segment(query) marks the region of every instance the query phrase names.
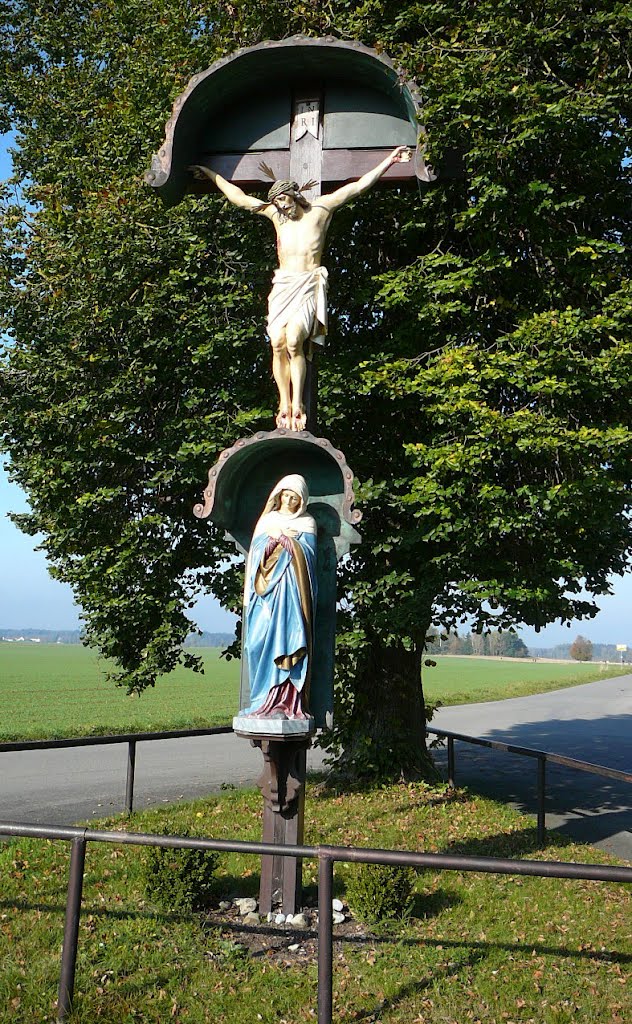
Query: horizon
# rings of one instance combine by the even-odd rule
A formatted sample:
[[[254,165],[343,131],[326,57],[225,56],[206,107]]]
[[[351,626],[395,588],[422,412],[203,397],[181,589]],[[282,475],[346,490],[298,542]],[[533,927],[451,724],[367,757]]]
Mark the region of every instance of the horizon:
[[[38,540],[21,533],[8,518],[8,513],[28,511],[28,504],[24,492],[15,484],[9,482],[6,471],[0,468],[0,551],[3,567],[3,585],[0,589],[0,628],[7,630],[38,630],[65,631],[81,629],[80,610],[74,601],[71,587],[52,578],[49,574],[45,554],[37,550]],[[568,627],[557,622],[544,626],[538,634],[533,627],[517,623],[516,630],[528,647],[551,648],[559,644],[570,643],[578,633],[597,644],[624,644],[632,629],[629,610],[632,605],[632,572],[622,577],[613,577],[614,594],[599,599],[600,611],[593,619],[573,620]],[[207,632],[233,632],[236,618],[210,596],[202,596],[191,611],[192,629],[197,627]],[[468,631],[465,624],[460,632]]]
[[[20,627],[10,627],[0,624],[0,641],[9,639],[2,634],[23,633],[21,634],[43,633],[58,634],[63,633],[80,635],[82,630],[82,624],[72,627],[41,627],[21,625]],[[559,647],[571,646],[576,637],[580,635],[594,646],[605,647],[614,647],[625,644],[632,652],[632,640],[628,643],[625,639],[609,640],[594,640],[581,634],[577,634],[561,641],[544,645],[532,643],[526,645],[528,649],[553,650]],[[216,629],[200,628],[202,632],[196,633],[193,629],[189,636],[209,635],[218,636],[234,636],[234,628]],[[485,655],[481,654],[471,656],[488,657],[512,657],[508,655]],[[469,631],[461,632],[459,636],[464,637],[470,635]]]

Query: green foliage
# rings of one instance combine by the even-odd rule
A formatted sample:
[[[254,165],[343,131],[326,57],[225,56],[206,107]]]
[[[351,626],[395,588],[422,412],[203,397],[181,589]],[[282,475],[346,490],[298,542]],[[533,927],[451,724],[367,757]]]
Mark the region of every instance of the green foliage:
[[[169,913],[176,912],[190,912],[203,906],[208,900],[213,889],[214,877],[219,861],[219,855],[214,851],[152,847],[144,850],[142,866],[142,880],[148,901]],[[186,829],[179,828],[177,832],[165,831],[165,835],[176,834],[182,837],[192,837],[192,832]]]
[[[196,663],[181,647],[190,626],[185,614],[200,591],[211,591],[232,609],[240,605],[241,578],[221,534],[190,515],[211,463],[236,438],[270,426],[274,394],[263,335],[266,293],[275,255],[269,225],[227,208],[219,197],[191,197],[167,212],[140,180],[161,140],[172,102],[192,75],[239,47],[296,33],[356,38],[387,52],[421,88],[427,156],[441,174],[432,187],[375,191],[336,215],[327,258],[332,280],[331,335],[319,378],[321,433],[343,449],[358,478],[364,541],[341,568],[342,608],[338,644],[338,710],[331,751],[345,749],[347,764],[373,776],[427,771],[421,739],[425,711],[419,677],[426,635],[434,624],[449,631],[468,615],[476,631],[591,616],[611,574],[626,570],[630,549],[632,298],[630,278],[631,145],[630,12],[624,4],[501,1],[331,0],[324,4],[265,4],[106,0],[51,4],[14,0],[0,30],[0,126],[17,130],[15,190],[3,192],[0,258],[0,329],[10,334],[2,365],[2,431],[14,478],[29,494],[32,511],[15,519],[31,535],[39,534],[56,576],[71,583],[84,610],[87,639],[119,664],[118,680],[139,692],[180,661]],[[459,165],[459,177],[440,172]]]
[[[408,916],[412,908],[417,877],[417,873],[414,868],[382,864],[358,864],[349,872],[346,889],[346,896],[351,908],[363,921],[373,925],[386,921],[399,920]]]

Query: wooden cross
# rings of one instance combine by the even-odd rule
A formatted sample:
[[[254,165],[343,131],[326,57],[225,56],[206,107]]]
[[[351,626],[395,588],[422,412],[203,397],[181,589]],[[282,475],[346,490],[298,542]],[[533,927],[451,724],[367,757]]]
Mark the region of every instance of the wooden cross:
[[[296,181],[299,187],[311,180],[316,183],[303,193],[309,202],[376,167],[398,144],[412,147],[414,160],[392,164],[378,182],[378,187],[433,181],[435,176],[422,159],[419,92],[384,55],[353,41],[299,37],[262,43],[230,55],[191,79],[185,91],[176,99],[163,144],[145,177],[170,206],[180,201],[187,192],[204,193],[214,189],[210,180],[195,180],[189,170],[191,165],[204,165],[248,192],[267,192],[270,183],[261,165],[269,166],[277,179]],[[314,360],[308,366],[304,397],[310,432],[316,429],[317,374]]]

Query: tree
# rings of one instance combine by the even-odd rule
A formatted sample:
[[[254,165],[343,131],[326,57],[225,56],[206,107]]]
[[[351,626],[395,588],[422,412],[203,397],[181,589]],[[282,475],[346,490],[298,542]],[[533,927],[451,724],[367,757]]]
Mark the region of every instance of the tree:
[[[489,654],[489,637],[483,633],[474,633],[472,636],[472,651],[475,656],[485,656]]]
[[[342,609],[338,634],[338,707],[332,749],[344,747],[347,770],[367,776],[424,770],[424,708],[420,677],[425,638],[432,624],[447,632],[468,616],[475,631],[593,615],[596,597],[608,592],[608,575],[625,570],[630,550],[630,393],[632,294],[630,283],[630,20],[624,5],[446,0],[429,5],[416,0],[331,0],[326,5],[215,3],[71,0],[45,5],[17,0],[5,4],[0,39],[2,125],[18,129],[16,172],[23,198],[5,190],[0,261],[1,326],[12,335],[3,362],[3,434],[14,477],[30,495],[32,513],[16,518],[23,530],[41,533],[56,575],[72,583],[85,612],[87,638],[119,662],[121,682],[140,692],[182,657],[187,606],[202,587],[238,608],[241,581],[220,535],[191,519],[190,508],[217,453],[236,438],[269,427],[274,397],[262,335],[264,300],[273,259],[264,224],[225,210],[219,197],[190,198],[169,212],[138,181],[161,137],[166,113],[191,74],[238,47],[296,32],[351,37],[386,50],[421,85],[429,161],[441,170],[456,153],[463,173],[419,192],[376,192],[338,214],[328,252],[335,305],[329,349],[320,373],[320,431],[344,450],[359,479],[364,541],[341,568]]]
[[[449,635],[443,649],[444,653],[456,655],[468,655],[472,654],[472,644],[470,635],[460,636],[456,633]]]
[[[509,631],[504,633],[503,655],[508,657],[519,658],[525,658],[529,657],[529,651],[523,639],[513,632]]]
[[[570,646],[569,653],[570,657],[575,660],[583,662],[592,660],[593,654],[593,646],[591,641],[579,634]]]
[[[490,634],[488,648],[488,653],[495,656],[516,657],[528,657],[528,650],[524,642],[515,632],[509,631],[495,631]]]

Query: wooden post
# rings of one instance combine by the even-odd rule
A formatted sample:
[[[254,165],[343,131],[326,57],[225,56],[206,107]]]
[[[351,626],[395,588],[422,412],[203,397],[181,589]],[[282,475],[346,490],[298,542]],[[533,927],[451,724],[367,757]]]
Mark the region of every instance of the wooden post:
[[[263,841],[281,845],[299,845],[303,843],[306,763],[306,753],[311,743],[311,738],[277,738],[251,738],[252,745],[261,748],[264,759],[264,768],[258,782],[264,801],[263,826]],[[306,87],[294,93],[290,139],[289,177],[300,186],[310,181],[316,183],[303,194],[312,202],[322,194],[322,177],[323,99],[321,87]],[[285,915],[296,913],[302,907],[302,862],[297,857],[262,856],[259,910],[264,915],[277,908]],[[307,419],[306,429],[313,433],[316,427],[318,380],[315,354],[307,363],[304,397]]]
[[[323,152],[322,144],[323,136],[323,94],[320,86],[302,88],[294,93],[290,139],[290,151],[289,178],[301,185],[313,180],[316,185],[304,192],[305,198],[312,202],[322,194]],[[312,358],[307,361],[306,376],[303,396],[307,418],[306,430],[316,434],[317,424],[318,371],[317,361],[318,354],[314,352]]]
[[[312,739],[277,738],[251,738],[252,745],[261,748],[264,759],[264,767],[258,782],[264,801],[263,828],[263,841],[281,845],[301,845],[303,841],[306,762],[306,754]],[[298,913],[302,905],[302,862],[298,857],[262,856],[259,907],[260,914],[266,914],[276,909],[286,915]]]

